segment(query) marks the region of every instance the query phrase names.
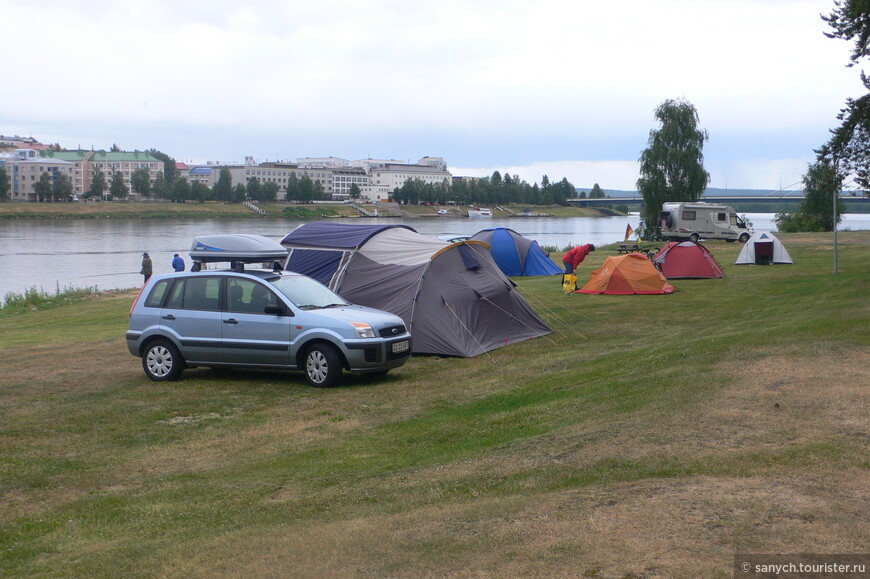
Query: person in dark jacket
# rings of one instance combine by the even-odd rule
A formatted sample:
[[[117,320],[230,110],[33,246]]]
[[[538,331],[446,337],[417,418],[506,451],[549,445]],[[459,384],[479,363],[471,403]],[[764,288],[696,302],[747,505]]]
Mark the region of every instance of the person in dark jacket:
[[[576,246],[565,254],[562,259],[565,269],[565,274],[573,274],[580,263],[582,263],[586,256],[590,253],[595,250],[595,246],[591,244]]]
[[[172,262],[172,266],[175,272],[182,272],[185,268],[185,264],[183,259],[176,253],[173,258]]]
[[[153,272],[153,268],[151,259],[148,252],[143,253],[142,267],[140,272],[144,277],[144,282],[142,283],[147,283]]]

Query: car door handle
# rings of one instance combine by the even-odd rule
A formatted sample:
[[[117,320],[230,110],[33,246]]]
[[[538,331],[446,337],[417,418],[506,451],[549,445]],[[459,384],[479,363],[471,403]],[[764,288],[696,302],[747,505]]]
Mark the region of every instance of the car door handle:
[[[223,323],[228,324],[238,324],[238,322],[236,319],[232,318],[224,320],[223,319]]]
[[[174,315],[169,314],[169,315],[162,316],[162,319],[167,320],[174,320],[176,319]]]

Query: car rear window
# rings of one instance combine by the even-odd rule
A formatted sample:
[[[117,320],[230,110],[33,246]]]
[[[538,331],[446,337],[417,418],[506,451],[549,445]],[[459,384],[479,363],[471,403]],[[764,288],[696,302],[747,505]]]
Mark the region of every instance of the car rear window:
[[[153,287],[145,303],[145,307],[161,307],[170,284],[170,280],[162,280]]]

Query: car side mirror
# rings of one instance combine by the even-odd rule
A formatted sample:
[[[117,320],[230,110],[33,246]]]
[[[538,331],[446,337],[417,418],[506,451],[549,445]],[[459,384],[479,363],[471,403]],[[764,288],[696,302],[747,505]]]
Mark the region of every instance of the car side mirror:
[[[276,315],[280,316],[285,315],[292,316],[293,312],[282,305],[269,304],[264,307],[264,313],[271,315]]]

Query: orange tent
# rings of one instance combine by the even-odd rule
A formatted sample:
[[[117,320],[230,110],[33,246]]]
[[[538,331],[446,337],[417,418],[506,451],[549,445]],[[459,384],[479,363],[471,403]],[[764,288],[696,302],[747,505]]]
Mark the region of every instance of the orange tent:
[[[638,253],[630,253],[625,255],[607,257],[603,266],[592,273],[589,282],[577,291],[576,293],[629,295],[636,294],[671,294],[675,289],[644,254]]]

